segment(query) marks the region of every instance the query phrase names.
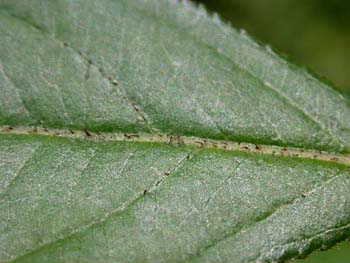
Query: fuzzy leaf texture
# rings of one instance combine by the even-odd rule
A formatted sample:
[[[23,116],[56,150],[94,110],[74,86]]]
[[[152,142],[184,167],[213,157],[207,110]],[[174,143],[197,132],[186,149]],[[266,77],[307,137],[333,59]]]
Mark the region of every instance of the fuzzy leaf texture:
[[[316,249],[329,247],[350,236],[350,100],[305,71],[282,59],[270,49],[259,45],[243,31],[238,31],[189,2],[146,0],[30,0],[0,0],[0,262],[280,262],[298,255],[304,256]]]

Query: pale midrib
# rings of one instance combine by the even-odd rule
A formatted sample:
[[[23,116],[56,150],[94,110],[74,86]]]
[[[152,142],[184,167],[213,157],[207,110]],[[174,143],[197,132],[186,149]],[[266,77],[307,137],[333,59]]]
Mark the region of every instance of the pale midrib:
[[[291,147],[287,147],[272,145],[265,145],[242,142],[218,140],[186,136],[173,135],[161,133],[154,134],[144,133],[123,133],[93,132],[85,130],[57,129],[38,127],[16,127],[0,126],[0,134],[29,135],[38,135],[56,137],[61,137],[69,139],[76,139],[97,142],[104,142],[113,141],[124,142],[157,143],[161,143],[179,146],[180,145],[198,148],[215,149],[234,152],[255,153],[278,156],[307,159],[331,162],[350,166],[350,155],[339,154],[316,150]]]

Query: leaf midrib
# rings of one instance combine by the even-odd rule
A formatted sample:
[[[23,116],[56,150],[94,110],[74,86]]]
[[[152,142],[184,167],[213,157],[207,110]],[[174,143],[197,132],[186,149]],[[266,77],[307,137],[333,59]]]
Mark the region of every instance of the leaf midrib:
[[[196,148],[214,149],[226,151],[256,154],[262,154],[274,156],[279,156],[289,158],[298,158],[319,161],[324,161],[336,164],[350,166],[350,155],[331,152],[322,151],[315,149],[308,149],[292,147],[287,147],[274,145],[256,144],[248,142],[244,142],[219,140],[189,136],[183,136],[160,133],[117,133],[95,132],[84,130],[60,129],[55,129],[39,127],[18,127],[0,126],[0,134],[8,135],[33,136],[59,137],[61,138],[82,140],[96,142],[107,142],[112,141],[150,143],[156,143],[186,146]]]

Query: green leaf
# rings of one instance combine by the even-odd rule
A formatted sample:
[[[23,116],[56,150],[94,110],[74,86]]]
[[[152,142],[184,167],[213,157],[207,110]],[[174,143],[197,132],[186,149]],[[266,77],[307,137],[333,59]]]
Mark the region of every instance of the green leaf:
[[[326,248],[350,236],[350,100],[304,71],[286,62],[269,49],[258,45],[243,31],[238,31],[187,2],[146,0],[124,1],[101,0],[57,1],[34,0],[26,2],[14,0],[0,0],[0,196],[0,262],[179,262],[262,262],[281,261],[299,255],[304,256],[320,247]]]

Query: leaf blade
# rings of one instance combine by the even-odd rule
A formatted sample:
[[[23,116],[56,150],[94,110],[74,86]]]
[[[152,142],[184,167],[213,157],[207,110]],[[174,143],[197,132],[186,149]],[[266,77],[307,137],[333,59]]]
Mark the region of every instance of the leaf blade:
[[[179,135],[200,137],[202,141],[209,139],[293,147],[334,152],[346,156],[350,149],[349,100],[305,72],[285,62],[270,51],[256,45],[254,41],[187,3],[147,1],[74,1],[33,1],[29,4],[4,0],[0,4],[1,57],[0,88],[4,95],[0,97],[0,125],[22,126],[29,131],[32,124],[49,128],[91,130],[95,132],[130,133],[171,134],[180,141]],[[59,134],[46,138],[39,135],[9,135],[5,133],[0,135],[2,181],[1,205],[2,239],[1,258],[5,261],[101,261],[170,261],[191,260],[226,261],[234,256],[239,262],[282,260],[297,254],[306,254],[322,245],[329,245],[349,235],[349,165],[296,158],[264,155],[233,150],[196,149],[186,144],[176,147],[149,142],[90,142],[78,139],[56,138]],[[32,147],[28,159],[14,158],[31,143],[38,146],[36,150]],[[136,162],[128,168],[130,160]]]
[[[161,184],[156,183],[167,169],[162,168],[155,180],[147,177],[154,172],[155,165],[172,166],[175,161],[169,157],[169,152],[179,160],[184,159],[192,151],[186,147],[175,148],[170,146],[134,144],[119,142],[104,144],[83,142],[33,136],[29,140],[42,142],[41,153],[27,166],[24,179],[20,180],[2,196],[3,204],[7,204],[12,200],[17,200],[16,206],[12,206],[10,216],[4,213],[2,217],[10,217],[10,221],[2,219],[8,222],[7,242],[3,244],[7,252],[23,250],[23,241],[16,242],[19,224],[22,228],[28,228],[21,237],[34,247],[32,252],[19,259],[26,261],[46,260],[61,261],[87,259],[102,262],[110,258],[133,262],[143,258],[151,261],[164,260],[177,261],[193,254],[198,254],[202,247],[213,246],[215,253],[221,252],[216,243],[221,235],[224,243],[232,236],[242,245],[224,246],[225,250],[221,257],[228,254],[227,248],[235,247],[232,253],[240,253],[241,257],[235,256],[240,262],[250,258],[250,253],[264,252],[264,249],[246,250],[240,247],[251,243],[250,236],[265,232],[260,229],[265,223],[277,226],[275,220],[284,222],[282,228],[277,228],[288,233],[268,233],[271,239],[274,235],[277,242],[281,242],[277,237],[287,240],[291,238],[304,238],[303,227],[290,224],[292,229],[286,232],[287,222],[299,223],[305,227],[309,227],[309,233],[314,233],[326,226],[336,226],[349,217],[347,213],[339,213],[340,207],[348,212],[348,197],[345,193],[350,180],[347,166],[337,165],[313,161],[303,161],[282,157],[268,157],[264,155],[252,155],[235,152],[216,151],[203,149],[181,165],[174,173],[170,173]],[[148,190],[145,195],[143,186],[127,191],[132,198],[126,199],[126,205],[120,204],[124,198],[120,198],[119,190],[113,193],[112,188],[122,184],[127,190],[129,185],[142,184],[146,177],[149,185],[154,185],[154,189]],[[18,135],[2,136],[9,148],[16,141],[28,141],[27,135],[19,139]],[[120,156],[127,156],[136,147],[134,154],[144,157],[133,157],[134,163],[128,165],[129,169],[119,168],[129,158]],[[34,207],[27,205],[33,203],[40,204],[37,199],[56,205],[46,211],[43,207]],[[275,242],[258,237],[255,242],[263,242],[267,251]],[[145,166],[153,168],[148,176],[141,176],[136,170],[145,170]],[[105,245],[110,243],[112,255],[106,255]],[[200,235],[203,225],[209,233],[204,238]],[[295,221],[286,211],[297,214],[300,219]],[[324,202],[324,198],[333,198],[331,205]],[[38,226],[40,222],[46,222],[37,229],[30,230],[34,226]],[[61,218],[59,224],[54,220],[50,222],[50,218]],[[93,148],[97,153],[92,157],[86,158],[91,154]],[[225,207],[230,201],[234,201],[234,206]],[[37,235],[44,237],[43,241],[36,240]],[[112,177],[108,171],[120,174]],[[75,254],[79,242],[81,251]],[[342,229],[342,233],[347,233],[349,227]],[[68,234],[66,228],[73,229],[72,233]],[[135,255],[126,257],[132,250]],[[34,215],[14,217],[19,214]],[[75,209],[67,209],[68,203]],[[61,238],[57,238],[55,233],[60,233]],[[164,245],[164,240],[173,241]],[[184,243],[188,239],[189,249]],[[131,178],[138,174],[136,181]],[[312,193],[317,193],[318,197],[313,197]],[[127,150],[117,150],[121,147]],[[114,199],[114,204],[108,204]],[[206,225],[206,220],[212,223]],[[330,237],[330,242],[336,238]],[[57,256],[63,252],[63,257]],[[64,145],[57,147],[57,143]],[[65,214],[60,214],[63,209]],[[327,191],[326,195],[321,191]]]
[[[78,3],[63,2],[51,3],[31,2],[28,6],[11,2],[2,5],[11,7],[3,8],[5,12],[21,18],[29,27],[33,25],[46,31],[79,52],[88,53],[90,60],[110,78],[119,80],[119,87],[138,109],[148,115],[152,128],[172,134],[176,134],[269,144],[274,144],[349,152],[350,109],[349,102],[342,95],[305,73],[258,46],[249,38],[241,35],[227,26],[208,18],[203,12],[193,9],[190,5],[185,7],[167,2],[161,3],[146,1],[141,4],[105,1],[95,9],[94,1],[85,2],[83,11]],[[115,111],[114,118],[108,121],[98,116],[93,120],[73,119],[73,126],[80,122],[79,128],[85,127],[93,130],[120,131],[145,129],[130,112],[130,108],[113,109],[112,105],[123,105],[122,101],[108,102],[106,94],[94,94],[109,106],[109,116]],[[102,104],[84,105],[73,101],[69,104],[74,108],[66,113],[84,115],[76,105],[83,109],[91,107],[97,112]],[[54,118],[57,129],[72,124],[57,113],[50,113],[50,118]],[[95,16],[101,25],[120,25],[117,27],[107,27],[103,30],[95,24]],[[64,108],[52,100],[49,105],[58,105],[53,108],[65,113]],[[130,115],[126,120],[120,120],[119,111]],[[90,28],[88,34],[73,27]],[[85,16],[87,9],[95,12],[90,17]],[[48,13],[45,17],[36,15],[43,10]],[[132,119],[132,124],[117,125]],[[281,122],[280,119],[291,121],[293,125]],[[85,88],[78,85],[72,90],[81,90]],[[3,53],[11,54],[11,50],[4,49]],[[64,94],[69,93],[63,84]],[[164,19],[165,14],[174,19]],[[186,23],[190,25],[188,29],[183,28]],[[37,103],[42,103],[47,99],[43,98]],[[203,75],[210,76],[201,81]],[[182,94],[181,98],[177,97],[178,91]],[[36,58],[30,58],[31,64]],[[90,33],[96,38],[89,38]],[[55,10],[66,10],[59,13]],[[92,120],[97,123],[91,126]],[[190,78],[186,72],[191,72]],[[33,98],[34,106],[37,102]]]

